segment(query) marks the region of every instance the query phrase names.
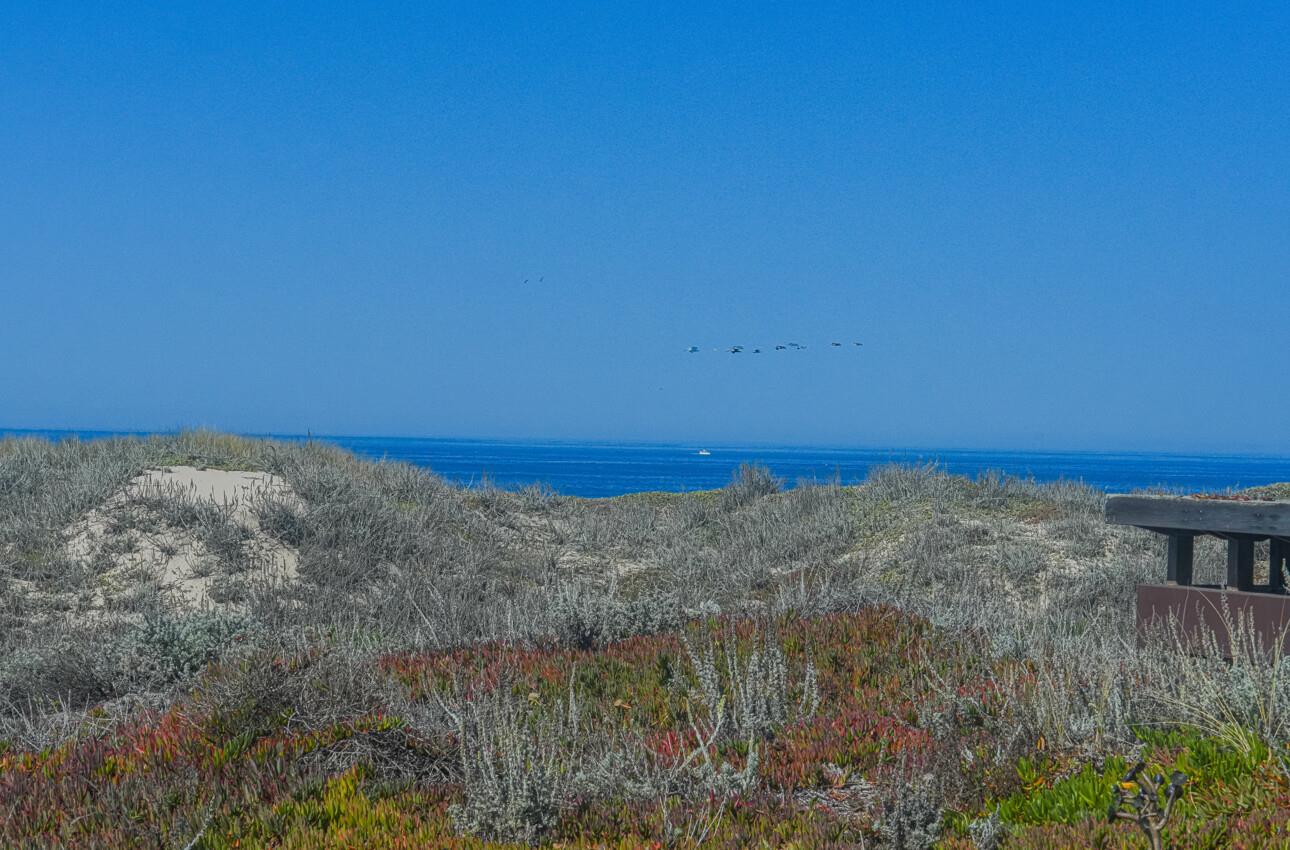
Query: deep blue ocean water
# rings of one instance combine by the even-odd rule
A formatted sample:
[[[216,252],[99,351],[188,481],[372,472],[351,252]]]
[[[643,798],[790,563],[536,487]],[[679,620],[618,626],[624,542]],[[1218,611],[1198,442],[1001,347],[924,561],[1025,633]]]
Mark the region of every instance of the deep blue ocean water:
[[[763,446],[706,446],[712,454],[701,457],[698,445],[511,441],[427,438],[313,436],[370,458],[404,461],[428,468],[451,481],[475,486],[486,480],[508,489],[540,482],[565,495],[599,497],[646,491],[681,491],[716,488],[726,484],[742,462],[762,464],[791,485],[803,480],[826,481],[838,476],[844,484],[862,481],[873,466],[894,463],[936,463],[949,472],[973,477],[990,470],[1046,481],[1062,479],[1079,480],[1113,493],[1154,486],[1181,492],[1214,491],[1290,480],[1290,457],[1255,455],[1193,455],[1158,453],[1049,452],[933,449],[875,449]],[[1,435],[91,439],[113,436],[118,432],[84,431],[0,431]],[[296,435],[257,435],[289,440],[306,439]]]

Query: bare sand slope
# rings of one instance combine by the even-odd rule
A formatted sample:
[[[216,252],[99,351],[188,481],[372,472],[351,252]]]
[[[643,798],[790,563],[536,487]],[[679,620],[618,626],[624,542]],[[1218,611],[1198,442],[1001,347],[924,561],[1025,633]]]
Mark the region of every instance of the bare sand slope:
[[[159,585],[182,607],[204,607],[234,602],[233,583],[259,578],[289,583],[297,576],[298,552],[263,531],[256,508],[267,500],[298,507],[298,499],[284,480],[268,473],[180,467],[148,470],[131,481],[123,490],[70,528],[67,552],[73,558],[91,563],[101,579],[97,604],[108,604],[130,594],[141,582]]]
[[[233,502],[245,502],[258,491],[273,490],[280,492],[290,492],[290,488],[282,479],[267,473],[178,466],[146,471],[131,482],[127,489],[136,489],[150,487],[178,486],[191,490],[198,498],[211,499],[218,503]]]

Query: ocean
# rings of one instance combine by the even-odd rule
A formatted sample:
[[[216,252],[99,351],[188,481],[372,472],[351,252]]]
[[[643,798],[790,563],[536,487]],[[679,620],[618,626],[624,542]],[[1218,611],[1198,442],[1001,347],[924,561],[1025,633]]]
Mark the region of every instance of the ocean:
[[[791,486],[803,481],[861,482],[873,467],[891,463],[912,464],[936,463],[949,472],[973,477],[992,470],[1042,481],[1077,480],[1113,493],[1155,487],[1177,492],[1217,491],[1290,480],[1290,457],[1255,455],[1200,455],[1161,453],[1057,452],[987,450],[746,446],[484,440],[363,436],[313,436],[369,458],[402,461],[425,467],[450,481],[476,486],[486,482],[511,489],[540,482],[561,494],[589,497],[605,497],[645,491],[687,491],[723,487],[743,462],[764,465]],[[0,430],[0,435],[91,439],[116,436],[121,432]],[[302,435],[255,435],[295,441],[307,439]]]

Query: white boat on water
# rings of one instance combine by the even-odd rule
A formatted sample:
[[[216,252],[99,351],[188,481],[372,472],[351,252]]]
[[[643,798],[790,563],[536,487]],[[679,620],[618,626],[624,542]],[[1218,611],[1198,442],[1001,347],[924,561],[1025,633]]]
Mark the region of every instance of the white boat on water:
[[[696,453],[700,456],[710,456],[711,452],[706,449],[701,449]]]

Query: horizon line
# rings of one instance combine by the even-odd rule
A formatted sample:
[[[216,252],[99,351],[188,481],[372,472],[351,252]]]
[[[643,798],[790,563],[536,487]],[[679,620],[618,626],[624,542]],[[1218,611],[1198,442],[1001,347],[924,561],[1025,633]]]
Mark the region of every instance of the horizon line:
[[[0,435],[47,434],[122,436],[166,436],[189,432],[206,431],[248,438],[308,440],[419,440],[447,442],[534,445],[632,446],[643,447],[749,449],[809,449],[847,451],[916,453],[923,452],[950,452],[976,454],[1147,456],[1187,458],[1223,457],[1236,458],[1260,458],[1290,461],[1290,454],[1252,451],[1039,448],[939,446],[768,442],[718,442],[695,443],[664,440],[638,440],[577,438],[418,435],[401,434],[246,431],[227,430],[203,426],[183,426],[161,429],[51,428],[12,427],[0,426]]]

